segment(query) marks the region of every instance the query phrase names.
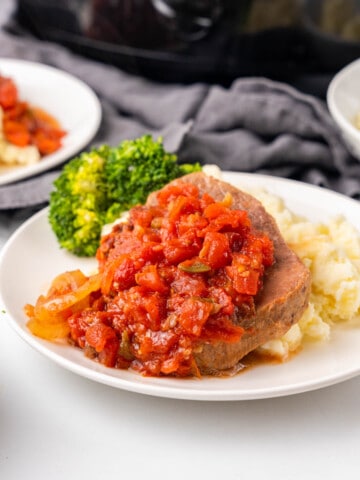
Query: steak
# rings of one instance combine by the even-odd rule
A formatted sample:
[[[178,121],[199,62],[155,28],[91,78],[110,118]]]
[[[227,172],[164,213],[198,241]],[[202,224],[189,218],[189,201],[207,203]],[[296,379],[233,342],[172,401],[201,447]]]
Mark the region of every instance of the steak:
[[[291,326],[299,320],[307,306],[310,292],[311,277],[309,271],[285,242],[273,217],[267,213],[262,205],[257,199],[227,183],[199,172],[186,175],[170,183],[174,184],[188,182],[197,186],[201,194],[207,192],[217,201],[222,201],[226,193],[230,193],[233,199],[232,209],[246,210],[253,224],[254,228],[268,235],[273,240],[275,263],[266,270],[262,288],[255,298],[255,313],[249,316],[236,318],[236,324],[244,328],[245,332],[237,343],[230,343],[222,341],[201,341],[194,350],[194,357],[201,374],[214,374],[231,369],[236,366],[245,355],[270,340],[279,338],[287,332]],[[148,204],[156,203],[156,194],[151,194],[148,199]]]

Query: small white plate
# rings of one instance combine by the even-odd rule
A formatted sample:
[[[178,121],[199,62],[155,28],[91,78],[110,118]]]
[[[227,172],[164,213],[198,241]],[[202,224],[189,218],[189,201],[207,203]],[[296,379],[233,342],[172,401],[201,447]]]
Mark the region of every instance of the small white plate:
[[[47,221],[46,208],[24,223],[14,234],[3,249],[0,258],[0,294],[11,325],[20,336],[37,350],[66,369],[98,382],[122,389],[155,396],[183,399],[224,401],[229,400],[246,400],[282,396],[316,389],[343,381],[360,373],[360,328],[345,328],[335,330],[329,342],[310,344],[287,363],[260,365],[230,378],[177,379],[173,378],[150,378],[128,371],[107,368],[85,357],[82,351],[66,344],[44,341],[30,334],[26,327],[26,318],[23,312],[24,304],[34,302],[40,293],[44,292],[55,275],[69,269],[80,268],[87,274],[96,266],[95,259],[80,259],[60,250]],[[358,202],[330,191],[297,182],[266,176],[225,172],[224,179],[241,188],[263,187],[285,199],[288,207],[298,214],[307,216],[314,221],[325,221],[336,214],[343,214],[360,232],[360,206]]]
[[[72,157],[90,142],[98,130],[101,120],[101,106],[97,97],[88,85],[76,78],[65,72],[43,64],[13,59],[0,58],[0,75],[11,77],[14,80],[19,92],[20,99],[41,108],[55,117],[67,133],[62,140],[62,147],[57,151],[42,158],[40,162],[32,166],[0,167],[0,185],[17,181],[34,175],[52,168]]]

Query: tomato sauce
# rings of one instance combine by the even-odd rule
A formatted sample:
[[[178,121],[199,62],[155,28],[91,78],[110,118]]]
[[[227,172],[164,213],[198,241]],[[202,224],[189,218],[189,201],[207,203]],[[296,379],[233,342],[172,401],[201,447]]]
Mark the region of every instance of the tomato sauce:
[[[3,130],[6,140],[10,143],[19,147],[24,147],[30,145],[35,145],[38,149],[41,156],[53,153],[61,147],[61,140],[65,134],[57,120],[48,113],[41,109],[33,106],[19,99],[18,91],[14,81],[10,78],[0,76],[0,106],[3,110]]]
[[[170,184],[157,193],[157,205],[137,206],[130,210],[128,221],[114,225],[112,232],[103,238],[97,253],[99,272],[95,277],[83,278],[80,273],[68,272],[54,282],[47,295],[39,298],[35,307],[27,306],[26,311],[30,318],[29,327],[35,334],[46,337],[50,318],[54,329],[66,326],[69,341],[83,349],[85,354],[110,367],[135,369],[144,375],[160,376],[165,375],[186,376],[199,374],[193,354],[202,342],[239,342],[245,330],[237,323],[238,317],[254,313],[254,298],[261,287],[265,269],[273,263],[273,244],[267,236],[253,229],[246,211],[231,208],[232,198],[228,195],[218,203],[208,194],[203,194],[192,184],[178,182],[176,186]]]

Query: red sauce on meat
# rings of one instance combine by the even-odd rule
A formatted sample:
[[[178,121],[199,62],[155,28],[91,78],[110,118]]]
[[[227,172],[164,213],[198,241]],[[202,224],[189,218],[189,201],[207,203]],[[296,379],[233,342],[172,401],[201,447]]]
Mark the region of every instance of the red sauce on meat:
[[[164,375],[186,376],[199,374],[193,356],[200,343],[217,341],[238,342],[245,331],[237,323],[237,317],[254,313],[254,298],[261,287],[265,269],[273,263],[273,244],[267,236],[254,230],[246,212],[231,208],[231,197],[226,195],[222,202],[217,202],[208,194],[200,195],[196,186],[184,182],[168,186],[157,193],[157,204],[153,206],[138,206],[130,210],[128,222],[117,224],[109,234],[103,238],[97,253],[99,272],[90,292],[82,278],[76,278],[75,287],[63,288],[62,295],[72,295],[81,289],[85,293],[76,300],[85,306],[79,309],[77,302],[69,309],[69,300],[60,314],[59,323],[67,321],[69,338],[87,354],[109,367],[134,369],[145,375],[159,376]],[[28,315],[36,323],[35,307],[28,307]],[[41,301],[46,310],[53,299],[47,296]]]

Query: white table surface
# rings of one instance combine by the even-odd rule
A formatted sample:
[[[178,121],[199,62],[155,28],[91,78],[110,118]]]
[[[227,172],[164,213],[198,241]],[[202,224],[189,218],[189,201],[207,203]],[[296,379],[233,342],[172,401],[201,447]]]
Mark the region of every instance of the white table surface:
[[[96,383],[64,370],[31,348],[11,329],[0,304],[0,480],[34,479],[39,480],[90,480],[127,478],[180,480],[189,479],[225,480],[229,479],[320,479],[359,478],[360,462],[360,377],[324,389],[297,395],[265,400],[230,402],[204,402],[156,398],[119,390]],[[22,214],[8,218],[0,214],[0,250],[9,234],[24,220]]]

